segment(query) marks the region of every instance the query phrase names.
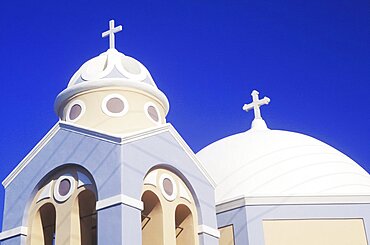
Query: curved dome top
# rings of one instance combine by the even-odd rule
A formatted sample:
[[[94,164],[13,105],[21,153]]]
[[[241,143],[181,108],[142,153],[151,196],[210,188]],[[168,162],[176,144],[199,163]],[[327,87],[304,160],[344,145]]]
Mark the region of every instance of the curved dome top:
[[[167,114],[169,108],[169,104],[166,96],[157,87],[152,77],[147,69],[140,62],[133,58],[125,55],[119,52],[114,48],[110,48],[105,52],[96,57],[93,58],[84,63],[80,68],[72,77],[69,82],[68,87],[57,96],[55,103],[55,109],[57,112],[64,101],[76,94],[88,90],[98,88],[111,86],[118,87],[129,87],[138,89],[152,94],[160,100],[164,106]]]
[[[279,130],[271,130],[263,126],[263,119],[255,119],[251,130],[224,138],[202,149],[197,155],[209,173],[216,183],[216,203],[222,203],[243,197],[282,197],[286,196],[305,197],[359,195],[370,195],[370,175],[351,159],[332,147],[312,137],[297,133]]]
[[[122,81],[133,82],[139,82],[147,84],[157,88],[149,72],[140,62],[133,58],[125,55],[119,52],[115,49],[109,49],[103,53],[98,56],[91,59],[84,63],[80,68],[72,77],[69,82],[68,87],[70,87],[82,83],[86,82],[90,82],[98,80],[113,80],[118,79]]]

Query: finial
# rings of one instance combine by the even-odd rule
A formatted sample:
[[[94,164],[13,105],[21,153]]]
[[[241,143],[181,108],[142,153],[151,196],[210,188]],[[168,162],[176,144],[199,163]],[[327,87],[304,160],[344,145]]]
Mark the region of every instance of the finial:
[[[115,49],[115,33],[122,31],[122,26],[120,25],[116,27],[114,27],[114,20],[110,20],[109,23],[109,30],[102,33],[102,37],[105,38],[103,37],[109,36],[109,48],[111,49]]]
[[[249,104],[244,104],[243,109],[244,110],[247,112],[252,109],[254,110],[255,119],[253,120],[252,124],[252,128],[258,127],[259,128],[267,128],[267,127],[261,116],[260,107],[260,106],[269,104],[270,100],[268,97],[264,97],[263,99],[259,99],[259,92],[255,90],[253,90],[251,94],[252,96],[253,101]],[[256,125],[261,125],[259,126]]]

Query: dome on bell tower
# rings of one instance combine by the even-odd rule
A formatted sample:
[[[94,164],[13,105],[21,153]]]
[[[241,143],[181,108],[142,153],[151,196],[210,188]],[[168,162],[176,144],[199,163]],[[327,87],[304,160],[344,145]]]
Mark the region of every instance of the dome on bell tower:
[[[166,122],[165,118],[169,109],[169,103],[167,98],[163,92],[158,89],[151,75],[144,65],[135,59],[125,55],[114,48],[114,34],[122,29],[122,26],[114,27],[114,21],[110,21],[110,29],[102,34],[103,37],[109,36],[110,40],[110,48],[105,52],[85,62],[71,78],[66,89],[61,92],[56,98],[54,108],[60,120],[73,123],[96,130],[120,135],[160,125]]]

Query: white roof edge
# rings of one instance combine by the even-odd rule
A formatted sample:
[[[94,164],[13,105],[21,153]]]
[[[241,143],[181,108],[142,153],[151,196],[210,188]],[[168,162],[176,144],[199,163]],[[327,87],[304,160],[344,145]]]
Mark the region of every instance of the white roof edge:
[[[119,144],[124,144],[148,137],[167,131],[169,131],[169,123],[149,128],[148,129],[138,130],[134,132],[123,135],[106,132],[101,130],[97,130],[92,128],[68,122],[60,121],[61,128],[77,133],[82,135],[99,139],[109,142]]]
[[[209,181],[213,188],[216,188],[216,183],[213,179],[209,174],[204,166],[201,162],[196,156],[196,155],[191,149],[185,141],[177,131],[172,125],[173,124],[169,124],[170,131],[177,141],[184,149],[185,151],[188,155],[196,164],[199,169],[206,178]]]
[[[49,141],[56,133],[59,130],[60,126],[58,121],[48,132],[36,145],[23,159],[3,181],[2,184],[5,189],[14,179],[27,165],[35,156]]]
[[[144,130],[125,136],[124,137],[100,131],[94,130],[90,128],[66,122],[58,121],[40,141],[36,145],[23,159],[3,181],[2,184],[5,189],[15,178],[27,165],[35,156],[50,140],[59,130],[59,129],[63,129],[77,133],[87,136],[96,138],[104,140],[112,143],[121,144],[136,140],[156,134],[164,131],[169,128],[169,125],[161,125],[161,126]]]
[[[215,182],[206,170],[204,166],[189,146],[173,126],[170,122],[165,124],[161,125],[155,127],[134,132],[126,135],[122,137],[117,135],[111,134],[105,132],[101,132],[91,129],[84,127],[84,128],[79,126],[77,127],[82,128],[88,132],[90,132],[89,135],[92,133],[96,136],[105,137],[105,138],[110,137],[115,137],[121,140],[120,144],[124,144],[139,140],[148,137],[168,131],[182,147],[187,155],[189,156],[212,186],[214,189],[216,186]],[[75,126],[70,124],[70,126],[78,128]],[[67,124],[64,121],[63,124]]]
[[[214,181],[207,172],[202,164],[195,155],[195,154],[175,129],[170,123],[168,123],[155,127],[138,131],[124,136],[117,135],[101,131],[96,130],[71,123],[64,122],[58,121],[49,131],[37,144],[16,167],[4,180],[2,183],[5,189],[15,178],[27,165],[36,155],[50,140],[60,129],[62,129],[81,134],[87,136],[104,140],[112,143],[119,144],[125,144],[148,137],[168,131],[182,147],[188,156],[194,161],[196,165],[212,186],[214,189],[216,185]]]
[[[167,131],[174,137],[178,144],[180,144],[186,153],[196,165],[200,171],[205,177],[212,186],[214,189],[216,186],[215,182],[213,179],[206,170],[205,168],[193,151],[181,136],[173,126],[171,123],[166,123],[166,124],[156,127],[132,133],[132,134],[123,137],[122,140],[122,144],[123,144],[138,140],[151,136]]]
[[[230,200],[216,204],[216,212],[219,213],[242,207],[247,206],[285,205],[327,205],[350,204],[370,204],[370,195],[330,195],[326,196],[290,196],[252,197],[238,197],[232,200]]]

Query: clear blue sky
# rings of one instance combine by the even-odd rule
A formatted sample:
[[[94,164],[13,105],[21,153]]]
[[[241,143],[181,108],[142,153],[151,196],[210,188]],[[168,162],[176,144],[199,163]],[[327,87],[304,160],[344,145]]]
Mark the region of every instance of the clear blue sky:
[[[56,95],[64,89],[73,73],[87,60],[105,51],[108,47],[108,39],[101,39],[101,33],[108,28],[108,21],[112,18],[124,26],[124,31],[117,35],[116,46],[118,50],[139,60],[148,68],[158,86],[169,98],[171,108],[167,120],[173,124],[195,152],[216,140],[249,129],[253,114],[241,111],[242,104],[251,101],[250,93],[254,89],[271,98],[271,104],[262,108],[262,114],[270,128],[300,132],[317,138],[333,146],[349,156],[370,171],[370,19],[370,0],[333,0],[301,1],[297,0],[249,1],[218,0],[176,1],[88,1],[22,1],[0,1],[0,52],[1,56],[0,125],[0,180],[4,179],[11,171],[55,123],[57,118],[52,109]],[[0,220],[2,215],[3,192],[1,187],[0,196]]]

